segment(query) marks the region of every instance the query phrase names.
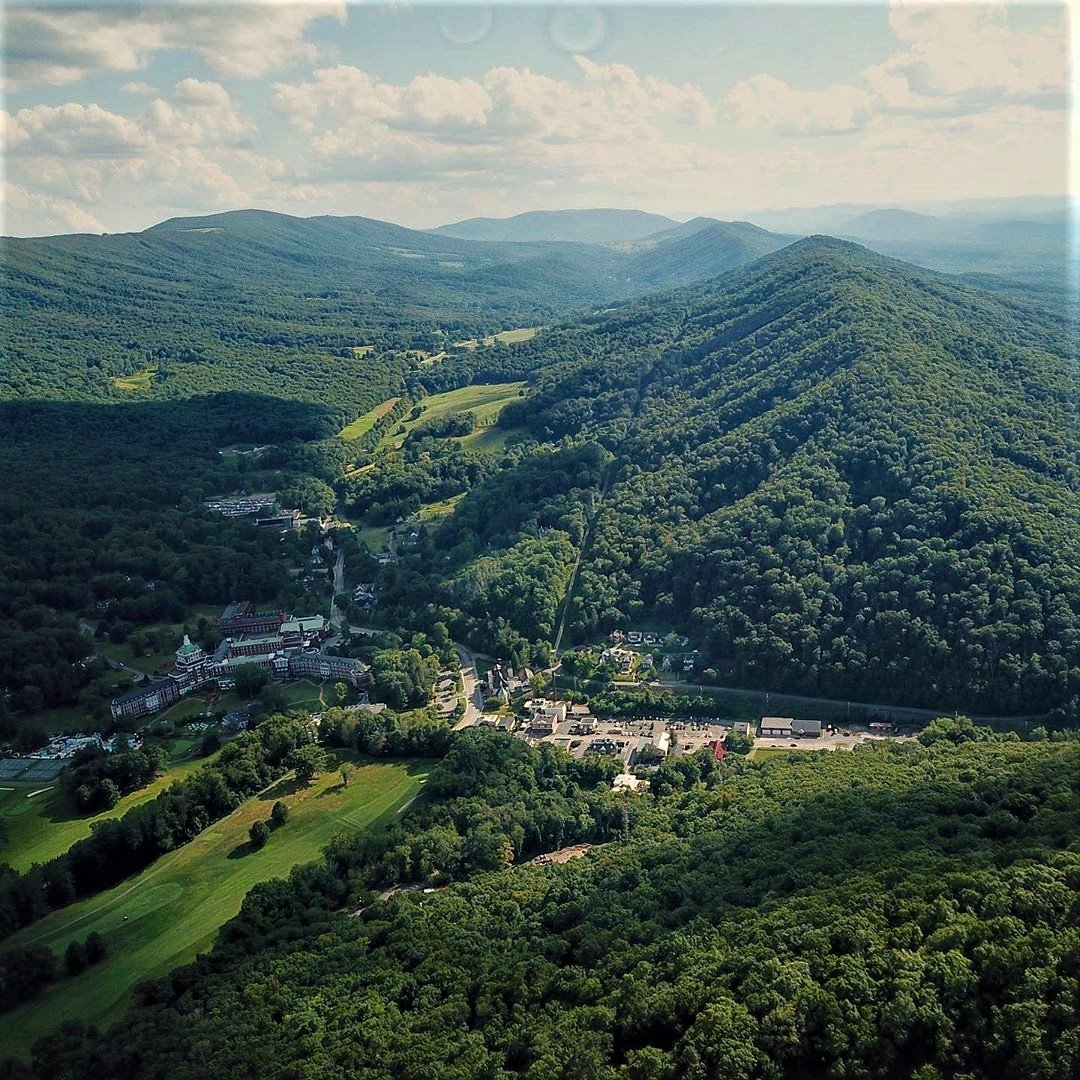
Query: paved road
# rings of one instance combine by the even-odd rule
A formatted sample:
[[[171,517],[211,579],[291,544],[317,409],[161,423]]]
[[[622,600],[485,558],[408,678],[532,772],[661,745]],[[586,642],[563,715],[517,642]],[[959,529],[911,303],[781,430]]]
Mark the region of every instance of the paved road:
[[[482,716],[482,697],[476,672],[476,662],[477,654],[461,643],[452,643],[459,656],[466,704],[465,714],[455,726],[456,730],[472,725]],[[349,631],[354,634],[374,635],[385,632],[384,628],[349,625]]]
[[[114,670],[126,672],[138,678],[148,677],[145,672],[125,664],[107,655],[94,644],[94,654],[102,659]],[[80,631],[86,636],[93,637],[95,631],[93,626],[84,619],[80,619],[78,623]]]
[[[475,723],[480,717],[482,713],[482,706],[481,693],[478,686],[476,667],[476,654],[460,643],[454,643],[454,647],[459,656],[466,703],[466,710],[463,716],[455,726],[456,731]]]
[[[332,595],[330,611],[330,622],[332,626],[338,627],[344,624],[346,616],[337,606],[336,598],[344,589],[344,551],[339,549],[336,556],[333,568],[333,578]]]
[[[810,751],[823,750],[850,749],[854,746],[873,741],[903,742],[916,740],[914,735],[899,736],[891,735],[885,736],[853,731],[849,736],[839,733],[831,735],[824,733],[818,738],[794,738],[754,737],[754,749],[784,749]]]

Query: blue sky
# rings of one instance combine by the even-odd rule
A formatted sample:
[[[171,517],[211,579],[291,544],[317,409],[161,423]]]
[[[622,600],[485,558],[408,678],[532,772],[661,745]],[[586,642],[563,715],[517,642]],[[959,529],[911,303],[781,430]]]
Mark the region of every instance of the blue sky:
[[[1068,189],[1068,23],[1064,6],[943,4],[551,6],[295,3],[277,2],[238,5],[8,6],[4,42],[5,233],[136,230],[169,216],[255,205],[297,214],[356,213],[423,227],[461,218],[557,207],[631,206],[673,215],[750,216],[755,210],[832,203],[909,204],[946,199],[1062,194]]]

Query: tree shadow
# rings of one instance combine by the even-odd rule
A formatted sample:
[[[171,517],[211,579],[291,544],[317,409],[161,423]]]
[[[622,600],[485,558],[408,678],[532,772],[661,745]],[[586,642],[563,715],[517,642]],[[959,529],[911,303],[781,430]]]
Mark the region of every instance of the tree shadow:
[[[280,780],[271,787],[262,792],[258,797],[262,801],[275,801],[293,795],[306,788],[310,785],[294,777],[288,777]]]
[[[243,859],[261,850],[265,845],[256,846],[249,840],[238,845],[227,855],[227,859],[232,860]]]

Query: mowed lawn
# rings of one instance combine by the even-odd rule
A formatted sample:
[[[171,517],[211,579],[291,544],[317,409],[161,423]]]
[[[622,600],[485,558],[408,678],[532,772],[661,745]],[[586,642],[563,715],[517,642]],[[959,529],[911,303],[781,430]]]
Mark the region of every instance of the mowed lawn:
[[[96,931],[105,937],[109,953],[102,963],[73,978],[62,977],[38,999],[0,1017],[0,1042],[5,1054],[26,1057],[34,1041],[66,1020],[77,1019],[102,1026],[118,1018],[138,982],[162,976],[210,947],[220,926],[238,913],[245,894],[258,882],[286,875],[292,867],[315,859],[331,837],[340,832],[354,832],[392,819],[416,796],[431,764],[427,762],[359,764],[346,789],[337,771],[324,772],[310,787],[298,790],[295,781],[287,777],[210,828],[182,848],[163,857],[140,875],[106,892],[56,912],[10,939],[9,945],[45,944],[61,956],[68,943]],[[256,820],[267,820],[277,798],[289,805],[290,817],[261,850],[251,850],[247,831]]]
[[[483,339],[485,346],[491,346],[497,341],[508,344],[518,343],[528,341],[538,333],[541,327],[526,327],[503,331]],[[479,346],[476,338],[454,343],[454,348],[464,348],[474,350]]]
[[[429,396],[421,400],[422,412],[416,420],[406,419],[385,433],[379,445],[400,446],[410,431],[427,421],[440,418],[449,414],[471,412],[476,415],[478,423],[489,424],[494,422],[503,406],[520,396],[520,392],[526,384],[522,382],[493,384],[475,384],[455,390]]]
[[[398,402],[399,397],[393,397],[381,403],[346,426],[340,433],[340,437],[348,440],[352,440],[361,437],[373,428],[377,422],[389,413]]]
[[[9,782],[0,784],[0,815],[8,835],[8,842],[0,851],[0,863],[9,863],[15,870],[24,871],[35,863],[43,863],[67,851],[73,843],[90,835],[94,823],[121,816],[130,809],[155,798],[175,780],[183,778],[213,758],[192,759],[185,757],[195,740],[178,740],[173,743],[172,760],[162,775],[145,788],[122,797],[113,809],[95,815],[85,816],[80,814],[57,780],[44,785]]]

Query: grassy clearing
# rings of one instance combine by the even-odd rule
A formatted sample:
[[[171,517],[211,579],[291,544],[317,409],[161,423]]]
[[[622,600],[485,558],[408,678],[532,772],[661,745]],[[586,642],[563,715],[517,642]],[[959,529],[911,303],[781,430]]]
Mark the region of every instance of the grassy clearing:
[[[388,546],[391,529],[387,526],[378,526],[356,523],[354,527],[358,539],[367,545],[372,552],[384,551]]]
[[[792,752],[799,752],[781,748],[752,748],[747,756],[749,759],[759,761],[778,758]]]
[[[138,628],[156,634],[164,630],[169,630],[173,640],[172,646],[162,650],[140,655],[133,651],[129,642],[114,644],[108,641],[98,643],[101,652],[108,657],[128,666],[150,675],[161,669],[171,669],[175,661],[175,651],[182,642],[184,622],[169,624],[154,624]]]
[[[492,424],[504,405],[520,396],[520,392],[526,384],[522,382],[492,384],[476,384],[425,398],[421,401],[422,411],[416,420],[405,419],[384,435],[379,446],[386,445],[400,447],[408,433],[426,421],[440,418],[449,414],[470,412],[476,414],[479,424]],[[474,432],[466,438],[471,438],[481,432]]]
[[[346,426],[340,433],[340,437],[349,440],[357,439],[367,433],[384,417],[394,408],[398,401],[399,397],[393,397],[381,403]]]
[[[15,870],[24,871],[35,863],[43,863],[67,851],[73,843],[90,835],[95,823],[121,816],[130,809],[153,799],[174,781],[183,778],[209,760],[189,758],[193,741],[186,739],[169,740],[170,762],[163,775],[142,790],[124,796],[113,809],[96,815],[83,816],[55,780],[47,792],[28,798],[40,785],[7,782],[0,791],[0,813],[9,836],[8,844],[0,851],[0,861],[9,863]]]
[[[497,341],[507,344],[512,344],[527,341],[534,337],[542,327],[526,327],[503,331],[483,339],[483,344],[490,347]],[[479,346],[476,338],[465,341],[454,343],[454,348],[463,348],[473,350]]]
[[[510,437],[520,429],[495,427],[494,424],[476,429],[468,435],[454,440],[459,443],[464,450],[480,453],[499,454],[504,451]]]
[[[421,521],[428,523],[435,522],[451,515],[458,502],[463,498],[465,493],[461,493],[439,502],[427,504],[421,507],[419,514]]]
[[[352,349],[354,357],[360,359],[374,351],[375,347],[372,343],[371,344],[355,347]]]
[[[34,1041],[69,1018],[104,1026],[118,1018],[137,983],[161,976],[210,947],[221,925],[237,914],[244,896],[255,883],[287,874],[293,866],[313,860],[333,835],[392,821],[400,809],[416,795],[429,766],[426,762],[360,765],[345,789],[336,771],[322,775],[308,788],[297,790],[294,780],[284,780],[245,804],[184,847],[164,857],[133,881],[53,914],[11,939],[13,944],[42,943],[61,954],[71,940],[83,940],[92,930],[104,935],[110,953],[101,964],[76,977],[62,979],[38,999],[0,1018],[0,1043],[7,1054],[25,1057]],[[277,798],[289,805],[289,820],[260,851],[250,849],[248,830],[255,820],[265,820]]]
[[[124,392],[148,392],[151,388],[153,379],[157,372],[156,366],[149,366],[130,375],[114,377],[111,381],[113,387]]]

